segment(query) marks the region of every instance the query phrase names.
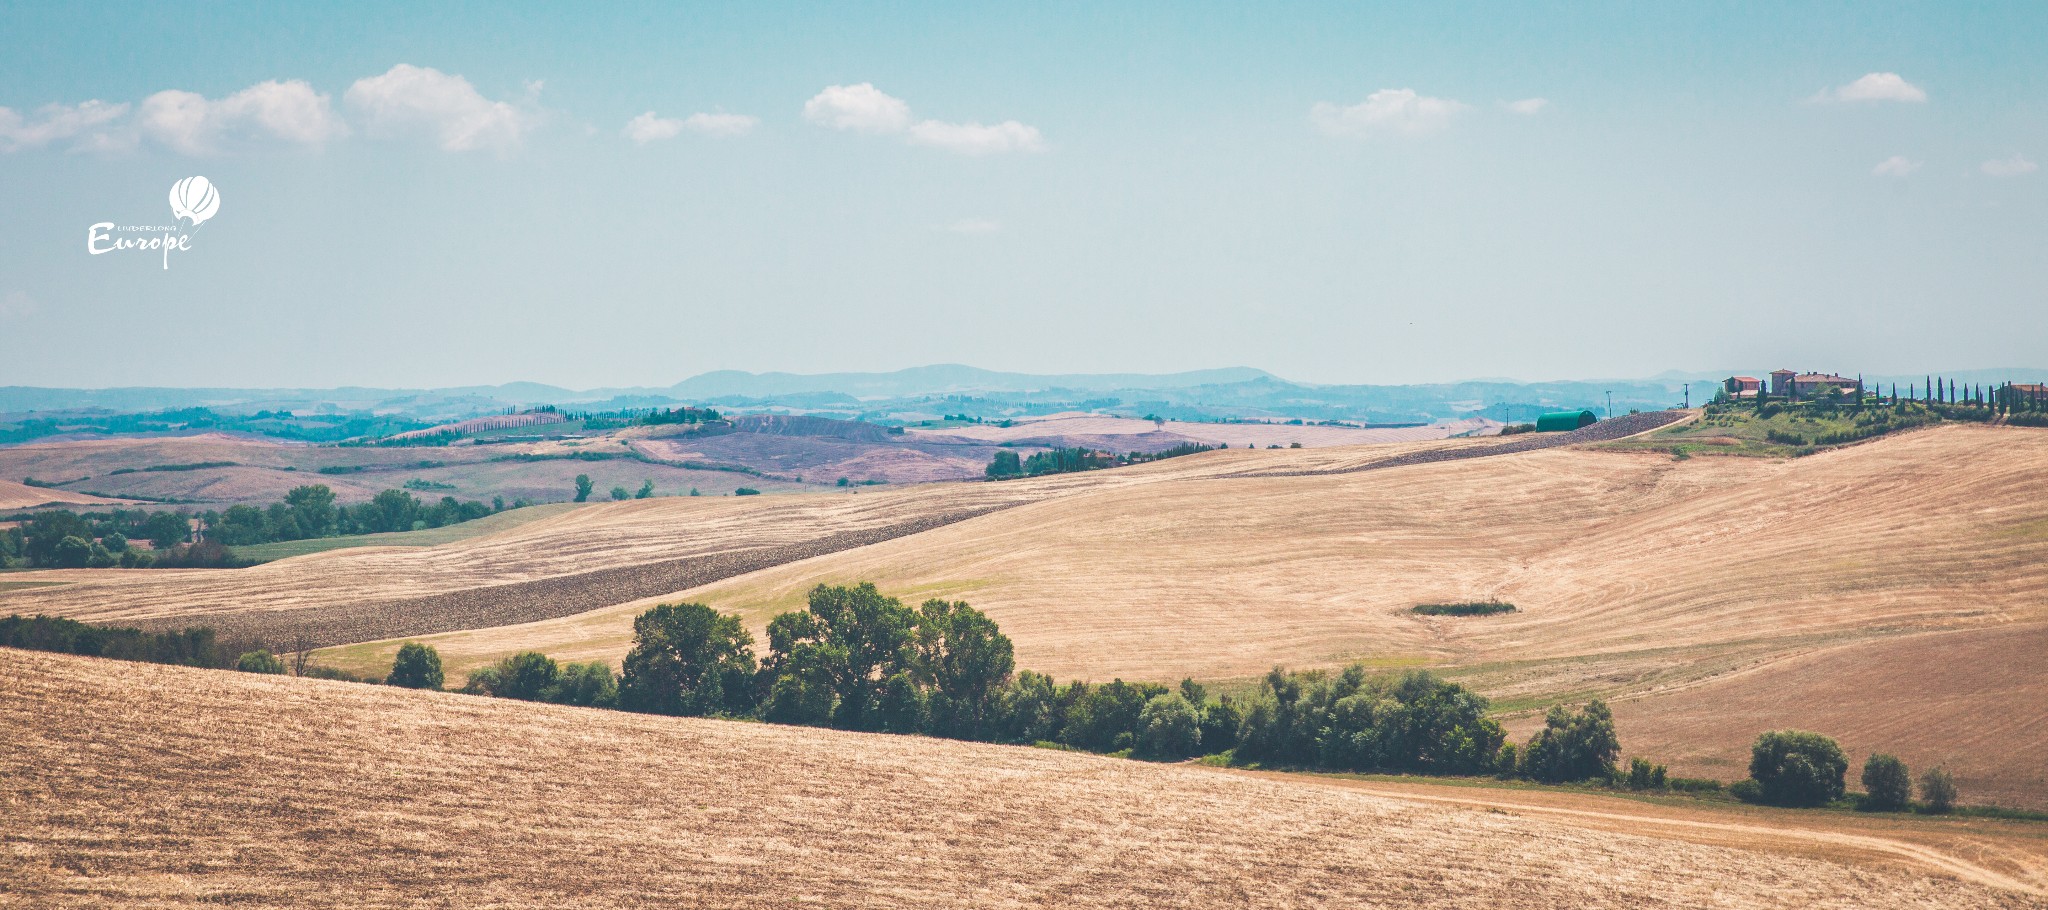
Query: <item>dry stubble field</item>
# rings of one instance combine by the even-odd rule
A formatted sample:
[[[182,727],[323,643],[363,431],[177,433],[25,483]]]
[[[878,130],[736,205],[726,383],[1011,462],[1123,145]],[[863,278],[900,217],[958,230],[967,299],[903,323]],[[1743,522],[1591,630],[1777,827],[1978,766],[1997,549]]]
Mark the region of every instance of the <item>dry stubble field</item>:
[[[898,596],[963,598],[990,612],[1017,642],[1020,665],[1067,677],[1241,680],[1277,663],[1307,667],[1363,658],[1383,666],[1431,665],[1491,695],[1513,714],[1556,699],[1617,698],[1625,747],[1694,773],[1739,777],[1742,751],[1761,728],[1801,725],[1841,736],[1852,751],[1895,750],[1918,768],[1946,761],[1962,774],[1966,798],[2048,808],[2048,788],[2039,780],[2041,672],[1979,673],[2029,659],[2024,636],[2048,615],[2048,432],[2008,428],[1946,426],[1793,460],[1670,458],[1661,454],[1559,449],[1327,476],[1230,476],[1352,467],[1461,442],[1282,451],[1229,450],[1121,470],[1000,484],[950,484],[848,496],[653,501],[595,506],[486,538],[427,550],[338,552],[229,573],[29,573],[77,584],[0,593],[0,612],[53,611],[103,621],[197,621],[260,610],[374,611],[395,599],[664,559],[789,544],[943,509],[1006,506],[980,518],[687,589],[537,622],[509,599],[500,625],[430,637],[456,671],[529,647],[566,659],[617,659],[627,647],[631,616],[651,603],[694,598],[743,615],[757,628],[816,584],[872,580]],[[1414,602],[1491,596],[1519,604],[1519,614],[1474,619],[1413,617]],[[1921,632],[2016,629],[1991,650],[1946,657]],[[326,662],[381,672],[397,644],[383,641],[323,653]],[[1519,736],[1537,719],[1526,712],[1508,721]]]
[[[35,907],[215,906],[461,907],[776,906],[879,907],[1604,907],[1991,908],[2043,906],[2033,884],[1948,852],[1961,841],[1931,828],[1831,852],[1788,847],[1784,833],[1617,831],[1606,821],[1520,805],[1464,805],[1408,794],[1022,748],[715,721],[671,719],[345,684],[10,652],[0,682],[1,901]],[[1980,824],[1968,836],[2003,838]],[[2038,850],[2021,835],[2012,850]]]

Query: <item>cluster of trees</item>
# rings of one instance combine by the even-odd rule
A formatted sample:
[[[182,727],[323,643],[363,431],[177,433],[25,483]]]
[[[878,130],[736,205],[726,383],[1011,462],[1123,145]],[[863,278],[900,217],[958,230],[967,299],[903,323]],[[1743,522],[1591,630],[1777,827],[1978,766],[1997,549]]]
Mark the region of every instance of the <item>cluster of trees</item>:
[[[23,566],[49,568],[215,567],[237,564],[229,547],[310,538],[431,528],[472,520],[505,509],[502,498],[490,504],[444,497],[437,502],[421,501],[405,490],[388,490],[357,506],[337,505],[332,490],[318,484],[294,487],[282,501],[263,508],[241,505],[198,514],[198,540],[193,540],[193,515],[182,511],[117,510],[82,514],[58,510],[35,513],[17,528],[0,531],[0,568]],[[132,541],[148,540],[154,552],[131,546]]]
[[[129,510],[80,514],[61,509],[30,515],[21,526],[0,531],[0,568],[28,566],[42,568],[91,568],[207,565],[218,548],[186,543],[191,535],[189,518],[182,513]],[[130,545],[131,541],[149,540],[154,553]]]
[[[1842,803],[1848,798],[1845,780],[1850,761],[1835,740],[1817,733],[1790,730],[1765,732],[1753,743],[1749,777],[1733,786],[1730,792],[1746,801],[1786,807],[1816,807]],[[1860,777],[1866,791],[1856,801],[1856,807],[1871,811],[1902,811],[1914,808],[1912,778],[1905,763],[1892,754],[1874,753],[1867,758]],[[1951,773],[1938,766],[1924,774],[1920,780],[1921,810],[1937,813],[1950,812],[1956,803],[1957,788]]]
[[[281,502],[262,508],[238,505],[217,513],[210,511],[200,514],[204,536],[228,547],[333,536],[418,530],[470,521],[505,509],[501,498],[489,504],[446,496],[435,502],[423,501],[404,489],[384,490],[367,502],[354,506],[336,505],[334,492],[323,484],[292,487]]]
[[[189,628],[182,631],[154,633],[131,628],[114,628],[91,625],[68,619],[38,615],[33,617],[15,615],[0,619],[0,646],[123,660],[201,667],[223,668],[232,666],[242,650],[222,644],[211,628]]]
[[[769,623],[765,658],[740,620],[700,604],[660,605],[635,618],[634,645],[615,678],[603,664],[560,664],[536,652],[522,652],[472,674],[465,692],[672,715],[758,718],[769,722],[1011,743],[1035,743],[1163,759],[1226,753],[1242,763],[1349,771],[1521,775],[1550,782],[1613,778],[1618,747],[1610,712],[1597,701],[1579,711],[1553,710],[1546,726],[1522,749],[1508,746],[1483,697],[1429,674],[1371,675],[1360,665],[1336,673],[1272,671],[1249,696],[1216,698],[1190,679],[1176,687],[1123,681],[1058,683],[1044,674],[1015,670],[1012,644],[993,620],[965,603],[933,599],[913,608],[864,584],[849,587],[820,586],[810,591],[806,609],[778,616]],[[408,680],[439,679],[439,663],[425,647],[409,643],[394,666],[394,681],[405,667],[432,664],[432,673],[407,673]]]
[[[1189,441],[1157,453],[1130,452],[1122,455],[1079,447],[1062,447],[1021,457],[1014,451],[1004,450],[996,452],[985,471],[987,478],[995,480],[1100,469],[1153,461],[1211,450],[1217,447]]]

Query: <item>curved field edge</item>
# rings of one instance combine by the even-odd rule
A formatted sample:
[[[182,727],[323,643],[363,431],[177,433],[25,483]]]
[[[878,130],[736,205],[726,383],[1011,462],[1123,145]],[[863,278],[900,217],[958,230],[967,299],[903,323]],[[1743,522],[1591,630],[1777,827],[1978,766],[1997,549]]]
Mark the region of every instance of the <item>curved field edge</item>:
[[[715,721],[662,718],[345,684],[14,652],[0,681],[0,727],[16,732],[0,755],[0,797],[10,814],[0,886],[35,906],[411,906],[428,899],[507,907],[603,907],[644,903],[720,907],[800,902],[824,906],[1299,907],[2040,907],[2033,895],[1959,880],[1952,869],[1916,873],[1846,854],[1831,861],[1777,851],[1769,837],[1732,847],[1583,826],[1568,818],[1461,807],[1319,785],[1043,750]]]

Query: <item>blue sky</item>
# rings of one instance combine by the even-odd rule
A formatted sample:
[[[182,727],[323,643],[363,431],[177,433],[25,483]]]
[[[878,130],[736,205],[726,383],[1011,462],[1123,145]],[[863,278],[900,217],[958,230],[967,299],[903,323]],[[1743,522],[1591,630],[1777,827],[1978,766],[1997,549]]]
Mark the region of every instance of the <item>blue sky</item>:
[[[1453,5],[1431,6],[1177,4],[720,6],[86,5],[0,3],[0,361],[0,383],[46,385],[449,385],[529,379],[572,386],[662,384],[712,368],[825,372],[956,362],[1020,371],[1161,371],[1242,364],[1316,382],[1410,382],[1493,375],[1538,379],[1775,366],[1877,373],[2040,364],[2048,304],[2048,5]],[[164,270],[159,253],[87,253],[90,224],[164,225],[170,185],[199,174],[218,187],[222,205]]]

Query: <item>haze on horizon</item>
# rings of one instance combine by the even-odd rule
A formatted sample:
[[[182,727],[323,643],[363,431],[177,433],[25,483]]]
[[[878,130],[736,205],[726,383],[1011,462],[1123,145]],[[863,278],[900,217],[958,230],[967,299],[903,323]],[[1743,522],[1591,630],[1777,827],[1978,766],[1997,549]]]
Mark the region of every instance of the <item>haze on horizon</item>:
[[[2048,125],[2048,6],[2016,4],[1687,8],[1475,4],[1417,10],[1312,4],[1277,10],[1206,4],[962,11],[948,5],[574,9],[541,5],[92,7],[0,6],[0,386],[448,387],[526,380],[576,388],[665,385],[713,369],[822,373],[953,363],[1030,373],[1166,372],[1243,365],[1312,383],[1415,383],[1484,377],[1591,378],[1776,366],[1876,374],[2036,365],[2048,325]],[[221,207],[164,270],[155,255],[86,253],[89,224],[167,224],[166,190],[195,174],[219,187]]]

